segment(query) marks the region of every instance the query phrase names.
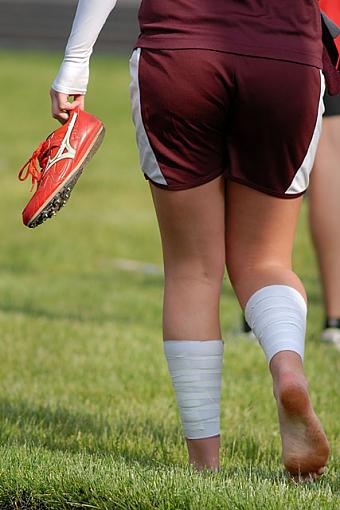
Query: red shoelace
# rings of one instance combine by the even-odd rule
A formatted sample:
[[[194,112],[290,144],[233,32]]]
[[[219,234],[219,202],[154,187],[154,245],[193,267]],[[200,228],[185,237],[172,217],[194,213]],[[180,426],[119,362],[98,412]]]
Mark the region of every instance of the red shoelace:
[[[44,140],[34,152],[27,162],[23,166],[19,172],[18,177],[19,181],[25,181],[31,175],[32,181],[31,191],[33,190],[35,185],[38,185],[42,177],[44,168],[47,163],[47,153],[49,148],[48,145],[47,140]],[[39,162],[40,167],[42,170],[38,170],[37,161]]]

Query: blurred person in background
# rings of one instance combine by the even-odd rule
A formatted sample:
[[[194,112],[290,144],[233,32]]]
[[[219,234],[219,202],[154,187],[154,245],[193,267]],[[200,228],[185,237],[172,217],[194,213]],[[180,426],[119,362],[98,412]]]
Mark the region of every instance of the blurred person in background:
[[[219,314],[219,304],[225,264],[238,299],[264,351],[272,377],[281,434],[284,466],[293,475],[313,480],[323,472],[329,456],[329,445],[321,424],[313,409],[303,368],[307,305],[303,284],[292,270],[291,255],[297,219],[303,195],[306,191],[320,133],[323,108],[324,79],[321,71],[323,51],[319,5],[313,0],[275,0],[227,0],[180,0],[142,0],[139,16],[141,33],[130,61],[132,107],[143,173],[149,181],[161,234],[165,271],[163,330],[164,350],[176,395],[187,443],[190,463],[198,469],[218,470],[220,441],[220,404],[223,351]],[[74,106],[84,107],[92,48],[107,17],[116,4],[115,0],[80,0],[63,63],[51,89],[52,111],[56,119],[65,122]]]
[[[309,216],[313,242],[315,247],[322,283],[326,318],[321,340],[333,344],[340,350],[340,96],[330,96],[326,93],[324,98],[325,108],[322,131],[314,166],[311,176],[309,192]],[[340,26],[340,0],[320,0],[320,5],[326,14]],[[335,39],[340,51],[340,38]]]

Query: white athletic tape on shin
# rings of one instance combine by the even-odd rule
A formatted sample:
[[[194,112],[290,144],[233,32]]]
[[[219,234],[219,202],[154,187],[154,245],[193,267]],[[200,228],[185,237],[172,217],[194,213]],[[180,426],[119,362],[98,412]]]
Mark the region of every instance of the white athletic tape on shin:
[[[292,351],[298,353],[303,361],[304,355],[304,350],[306,326],[307,306],[302,296],[298,291],[291,287],[283,285],[272,285],[263,288],[254,293],[248,301],[245,308],[245,317],[247,322],[253,331],[263,349],[269,364],[275,354],[282,351]]]
[[[186,438],[191,439],[200,439],[220,435],[220,406],[221,384],[224,344],[222,340],[210,340],[208,341],[164,341],[164,350],[176,395],[177,400]]]

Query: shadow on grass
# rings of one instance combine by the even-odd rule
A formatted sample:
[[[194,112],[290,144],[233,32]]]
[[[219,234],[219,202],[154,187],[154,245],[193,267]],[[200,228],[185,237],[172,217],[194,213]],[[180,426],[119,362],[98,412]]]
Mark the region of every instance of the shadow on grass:
[[[186,468],[184,446],[180,427],[176,428],[167,427],[147,417],[143,422],[139,417],[127,416],[125,420],[117,421],[112,425],[105,417],[73,412],[60,406],[54,409],[48,406],[32,406],[29,402],[2,400],[0,404],[1,421],[0,440],[2,445],[31,447],[75,454],[83,454],[109,458],[122,459],[126,464],[139,465],[145,468],[165,468],[169,467]],[[241,436],[223,444],[223,452],[227,465],[231,462],[239,467],[222,468],[220,476],[236,478],[241,474],[260,479],[274,481],[278,479],[278,471],[275,467],[272,469],[255,467],[249,468],[253,463],[257,464],[260,460],[268,465],[268,451],[264,452],[255,438]]]
[[[145,468],[164,468],[171,467],[186,468],[183,442],[180,428],[165,428],[162,423],[157,423],[149,418],[143,421],[130,415],[124,421],[116,422],[113,426],[105,417],[86,414],[74,413],[62,407],[54,409],[48,406],[33,406],[24,401],[11,402],[3,399],[0,403],[1,422],[0,439],[2,445],[32,447],[74,454],[87,454],[95,457],[121,459],[127,464],[139,465]],[[247,480],[264,481],[280,484],[289,482],[289,478],[278,465],[279,452],[276,444],[272,441],[265,447],[254,437],[241,435],[222,442],[222,468],[219,476],[227,479],[240,477]],[[330,480],[325,477],[321,482],[307,486],[312,490],[320,487],[320,483],[337,492],[339,481],[334,477]]]
[[[1,400],[0,405],[0,414],[1,418],[0,431],[0,440],[2,445],[36,447],[45,448],[52,451],[62,451],[72,453],[81,453],[112,456],[118,458],[122,458],[127,462],[137,462],[142,465],[151,467],[156,463],[168,464],[174,461],[167,447],[168,444],[177,444],[180,448],[181,436],[179,429],[165,429],[163,425],[147,419],[143,421],[130,415],[124,421],[109,423],[105,417],[82,413],[72,412],[65,408],[59,406],[54,409],[48,406],[32,406],[29,402],[23,401],[12,402],[8,400]]]
[[[178,464],[178,451],[183,452],[184,446],[180,426],[174,427],[158,422],[151,416],[143,419],[130,413],[123,418],[117,418],[112,424],[103,416],[95,416],[88,413],[73,412],[64,407],[34,406],[26,401],[17,401],[1,400],[0,405],[1,420],[0,433],[0,444],[32,446],[73,453],[84,453],[106,455],[123,458],[126,462],[137,462],[145,466],[153,466],[160,463],[165,465]],[[264,450],[255,438],[242,436],[223,442],[223,452],[228,461],[234,458],[246,465],[252,463],[261,461],[266,462],[273,453],[274,446]]]

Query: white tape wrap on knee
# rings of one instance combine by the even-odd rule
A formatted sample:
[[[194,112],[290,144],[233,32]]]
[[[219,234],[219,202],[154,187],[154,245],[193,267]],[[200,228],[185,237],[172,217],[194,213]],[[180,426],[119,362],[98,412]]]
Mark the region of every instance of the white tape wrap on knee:
[[[248,301],[245,308],[245,318],[262,347],[269,363],[275,354],[281,351],[292,351],[298,353],[303,361],[304,355],[304,350],[306,326],[307,306],[302,296],[298,291],[291,287],[283,285],[272,285],[263,288],[254,293]]]
[[[220,434],[220,405],[221,383],[224,345],[222,340],[210,340],[208,341],[164,341],[164,349],[173,383],[186,438],[191,439],[198,439],[216,436]]]

